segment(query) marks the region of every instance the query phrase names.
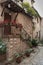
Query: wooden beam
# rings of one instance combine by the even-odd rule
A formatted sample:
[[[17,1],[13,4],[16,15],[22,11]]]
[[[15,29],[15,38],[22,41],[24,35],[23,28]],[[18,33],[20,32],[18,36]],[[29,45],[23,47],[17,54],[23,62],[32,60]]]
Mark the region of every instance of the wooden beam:
[[[18,15],[18,12],[15,17],[14,21],[16,21],[16,19]]]
[[[1,16],[2,16],[5,9],[5,6],[2,11]]]

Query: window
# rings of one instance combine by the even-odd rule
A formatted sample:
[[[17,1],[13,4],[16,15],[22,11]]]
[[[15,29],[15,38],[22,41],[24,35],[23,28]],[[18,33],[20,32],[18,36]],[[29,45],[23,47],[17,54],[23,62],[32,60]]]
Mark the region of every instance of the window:
[[[11,21],[11,17],[8,13],[4,13],[4,24],[5,22],[4,29],[4,35],[10,35],[11,33],[11,27],[10,23]],[[7,24],[7,25],[6,26],[6,24]]]

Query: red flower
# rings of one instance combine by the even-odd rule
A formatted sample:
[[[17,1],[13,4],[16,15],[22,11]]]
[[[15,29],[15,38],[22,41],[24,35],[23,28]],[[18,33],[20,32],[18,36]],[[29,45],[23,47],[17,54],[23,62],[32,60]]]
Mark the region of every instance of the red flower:
[[[16,23],[16,21],[11,22],[14,26]]]
[[[4,23],[8,23],[12,21],[9,20],[8,19],[4,20]]]

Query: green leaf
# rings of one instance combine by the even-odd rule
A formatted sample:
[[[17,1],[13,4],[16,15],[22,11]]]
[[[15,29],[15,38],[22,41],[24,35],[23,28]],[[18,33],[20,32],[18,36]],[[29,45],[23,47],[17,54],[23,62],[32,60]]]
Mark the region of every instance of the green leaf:
[[[22,2],[22,7],[26,9],[28,11],[26,12],[33,16],[38,16],[37,12],[32,8],[28,2],[24,2],[23,4]]]

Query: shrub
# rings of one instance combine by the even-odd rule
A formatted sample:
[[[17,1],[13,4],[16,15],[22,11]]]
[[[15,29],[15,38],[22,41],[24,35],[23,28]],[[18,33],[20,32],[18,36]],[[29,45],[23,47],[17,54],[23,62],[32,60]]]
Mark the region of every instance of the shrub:
[[[28,13],[33,16],[37,16],[37,14],[35,10],[31,7],[30,6],[27,10]]]
[[[0,55],[2,55],[6,53],[6,46],[2,41],[0,38]]]
[[[38,44],[37,40],[36,39],[32,39],[31,44],[32,42],[32,45],[36,47]]]
[[[28,13],[32,16],[36,16],[37,18],[38,15],[36,11],[32,8],[28,2],[24,2],[22,5],[24,9],[25,8],[27,12]]]
[[[27,8],[26,9],[30,7],[30,4],[27,2],[23,2],[25,3],[22,3],[23,8]]]

